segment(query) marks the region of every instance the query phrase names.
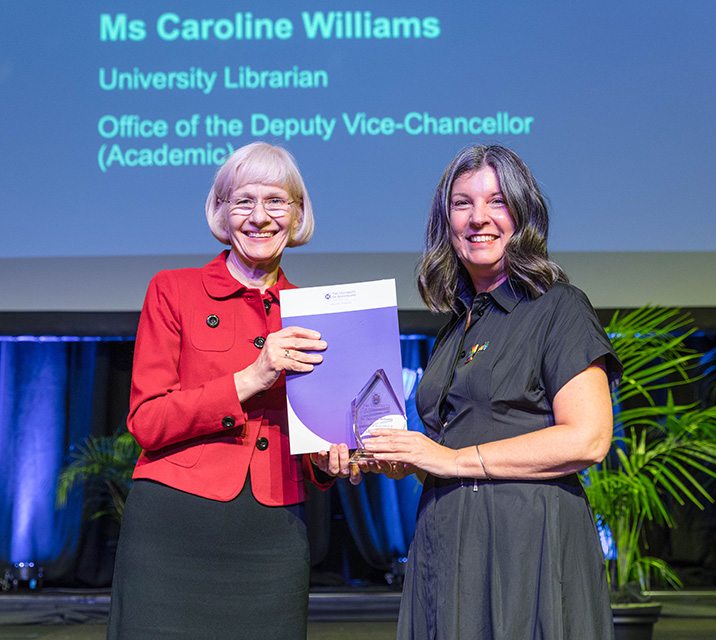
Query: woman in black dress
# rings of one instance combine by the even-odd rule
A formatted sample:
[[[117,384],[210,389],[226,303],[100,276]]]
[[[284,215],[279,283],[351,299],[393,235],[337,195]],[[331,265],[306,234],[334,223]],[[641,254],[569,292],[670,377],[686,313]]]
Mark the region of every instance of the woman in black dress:
[[[613,636],[604,562],[591,510],[576,473],[605,458],[613,435],[610,385],[617,384],[622,369],[588,299],[547,256],[548,211],[532,174],[516,153],[499,146],[474,146],[460,153],[447,167],[433,199],[419,281],[421,296],[432,311],[452,311],[451,321],[441,330],[415,399],[427,433],[375,430],[366,445],[397,478],[416,471],[424,482],[414,539],[410,549],[399,622],[398,638],[496,640],[603,640]]]

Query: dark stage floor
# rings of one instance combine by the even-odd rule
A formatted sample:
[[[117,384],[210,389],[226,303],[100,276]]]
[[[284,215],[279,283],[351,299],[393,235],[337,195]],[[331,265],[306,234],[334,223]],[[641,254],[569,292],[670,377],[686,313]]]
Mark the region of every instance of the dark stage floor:
[[[39,594],[23,595],[0,595],[0,640],[104,640],[109,597],[107,592],[79,592],[46,590]],[[397,609],[400,594],[384,591],[311,592],[308,640],[392,640],[395,636]],[[716,640],[716,591],[658,592],[653,594],[663,605],[662,615],[656,625],[653,640]]]

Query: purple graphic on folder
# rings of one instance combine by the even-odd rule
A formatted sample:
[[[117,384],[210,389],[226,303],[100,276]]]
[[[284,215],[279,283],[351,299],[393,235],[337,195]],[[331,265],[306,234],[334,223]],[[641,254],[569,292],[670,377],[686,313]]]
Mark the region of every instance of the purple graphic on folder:
[[[327,444],[345,442],[352,448],[356,447],[351,410],[351,403],[379,368],[383,370],[405,412],[397,308],[395,304],[373,308],[354,308],[371,304],[376,297],[369,285],[377,284],[385,290],[388,282],[392,287],[394,301],[394,281],[337,286],[339,295],[330,295],[326,287],[314,287],[319,290],[316,300],[331,306],[327,313],[309,313],[305,315],[288,315],[292,311],[284,308],[284,291],[281,298],[283,326],[299,326],[319,331],[328,345],[323,362],[307,374],[295,374],[287,376],[287,395],[289,410],[289,423],[292,453],[305,453],[326,448]],[[345,288],[360,287],[355,295],[340,295]],[[296,292],[310,296],[305,289]],[[382,298],[379,291],[377,296],[378,304]],[[360,289],[361,285],[368,287],[365,292]]]

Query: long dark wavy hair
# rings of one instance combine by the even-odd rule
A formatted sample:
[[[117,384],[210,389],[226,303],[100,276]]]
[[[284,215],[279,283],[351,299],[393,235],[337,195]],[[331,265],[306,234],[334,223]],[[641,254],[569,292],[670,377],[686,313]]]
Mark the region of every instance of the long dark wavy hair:
[[[567,277],[560,267],[548,258],[547,243],[549,222],[547,206],[532,174],[520,157],[512,151],[499,145],[475,145],[461,151],[452,161],[443,174],[433,198],[426,231],[423,256],[418,275],[418,288],[424,303],[434,312],[457,310],[457,296],[459,291],[472,287],[471,278],[453,250],[450,234],[450,201],[453,184],[460,176],[489,166],[496,172],[515,230],[505,247],[504,270],[511,283],[532,298],[537,297],[548,290],[558,281],[568,282]]]

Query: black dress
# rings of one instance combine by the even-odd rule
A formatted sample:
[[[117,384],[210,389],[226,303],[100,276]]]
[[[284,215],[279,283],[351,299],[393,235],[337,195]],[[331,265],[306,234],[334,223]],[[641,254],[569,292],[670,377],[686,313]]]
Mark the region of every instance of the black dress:
[[[400,614],[398,639],[543,640],[602,640],[614,637],[604,561],[591,511],[576,474],[549,481],[492,481],[426,478],[419,508],[416,529],[409,556]],[[492,292],[467,299],[465,312],[451,321],[439,335],[415,398],[428,435],[448,447],[459,448],[532,432],[554,424],[551,402],[561,387],[600,356],[606,356],[610,384],[617,384],[622,369],[587,297],[575,287],[561,283],[534,300],[522,295],[507,281]],[[472,308],[471,326],[464,332],[468,308]]]

